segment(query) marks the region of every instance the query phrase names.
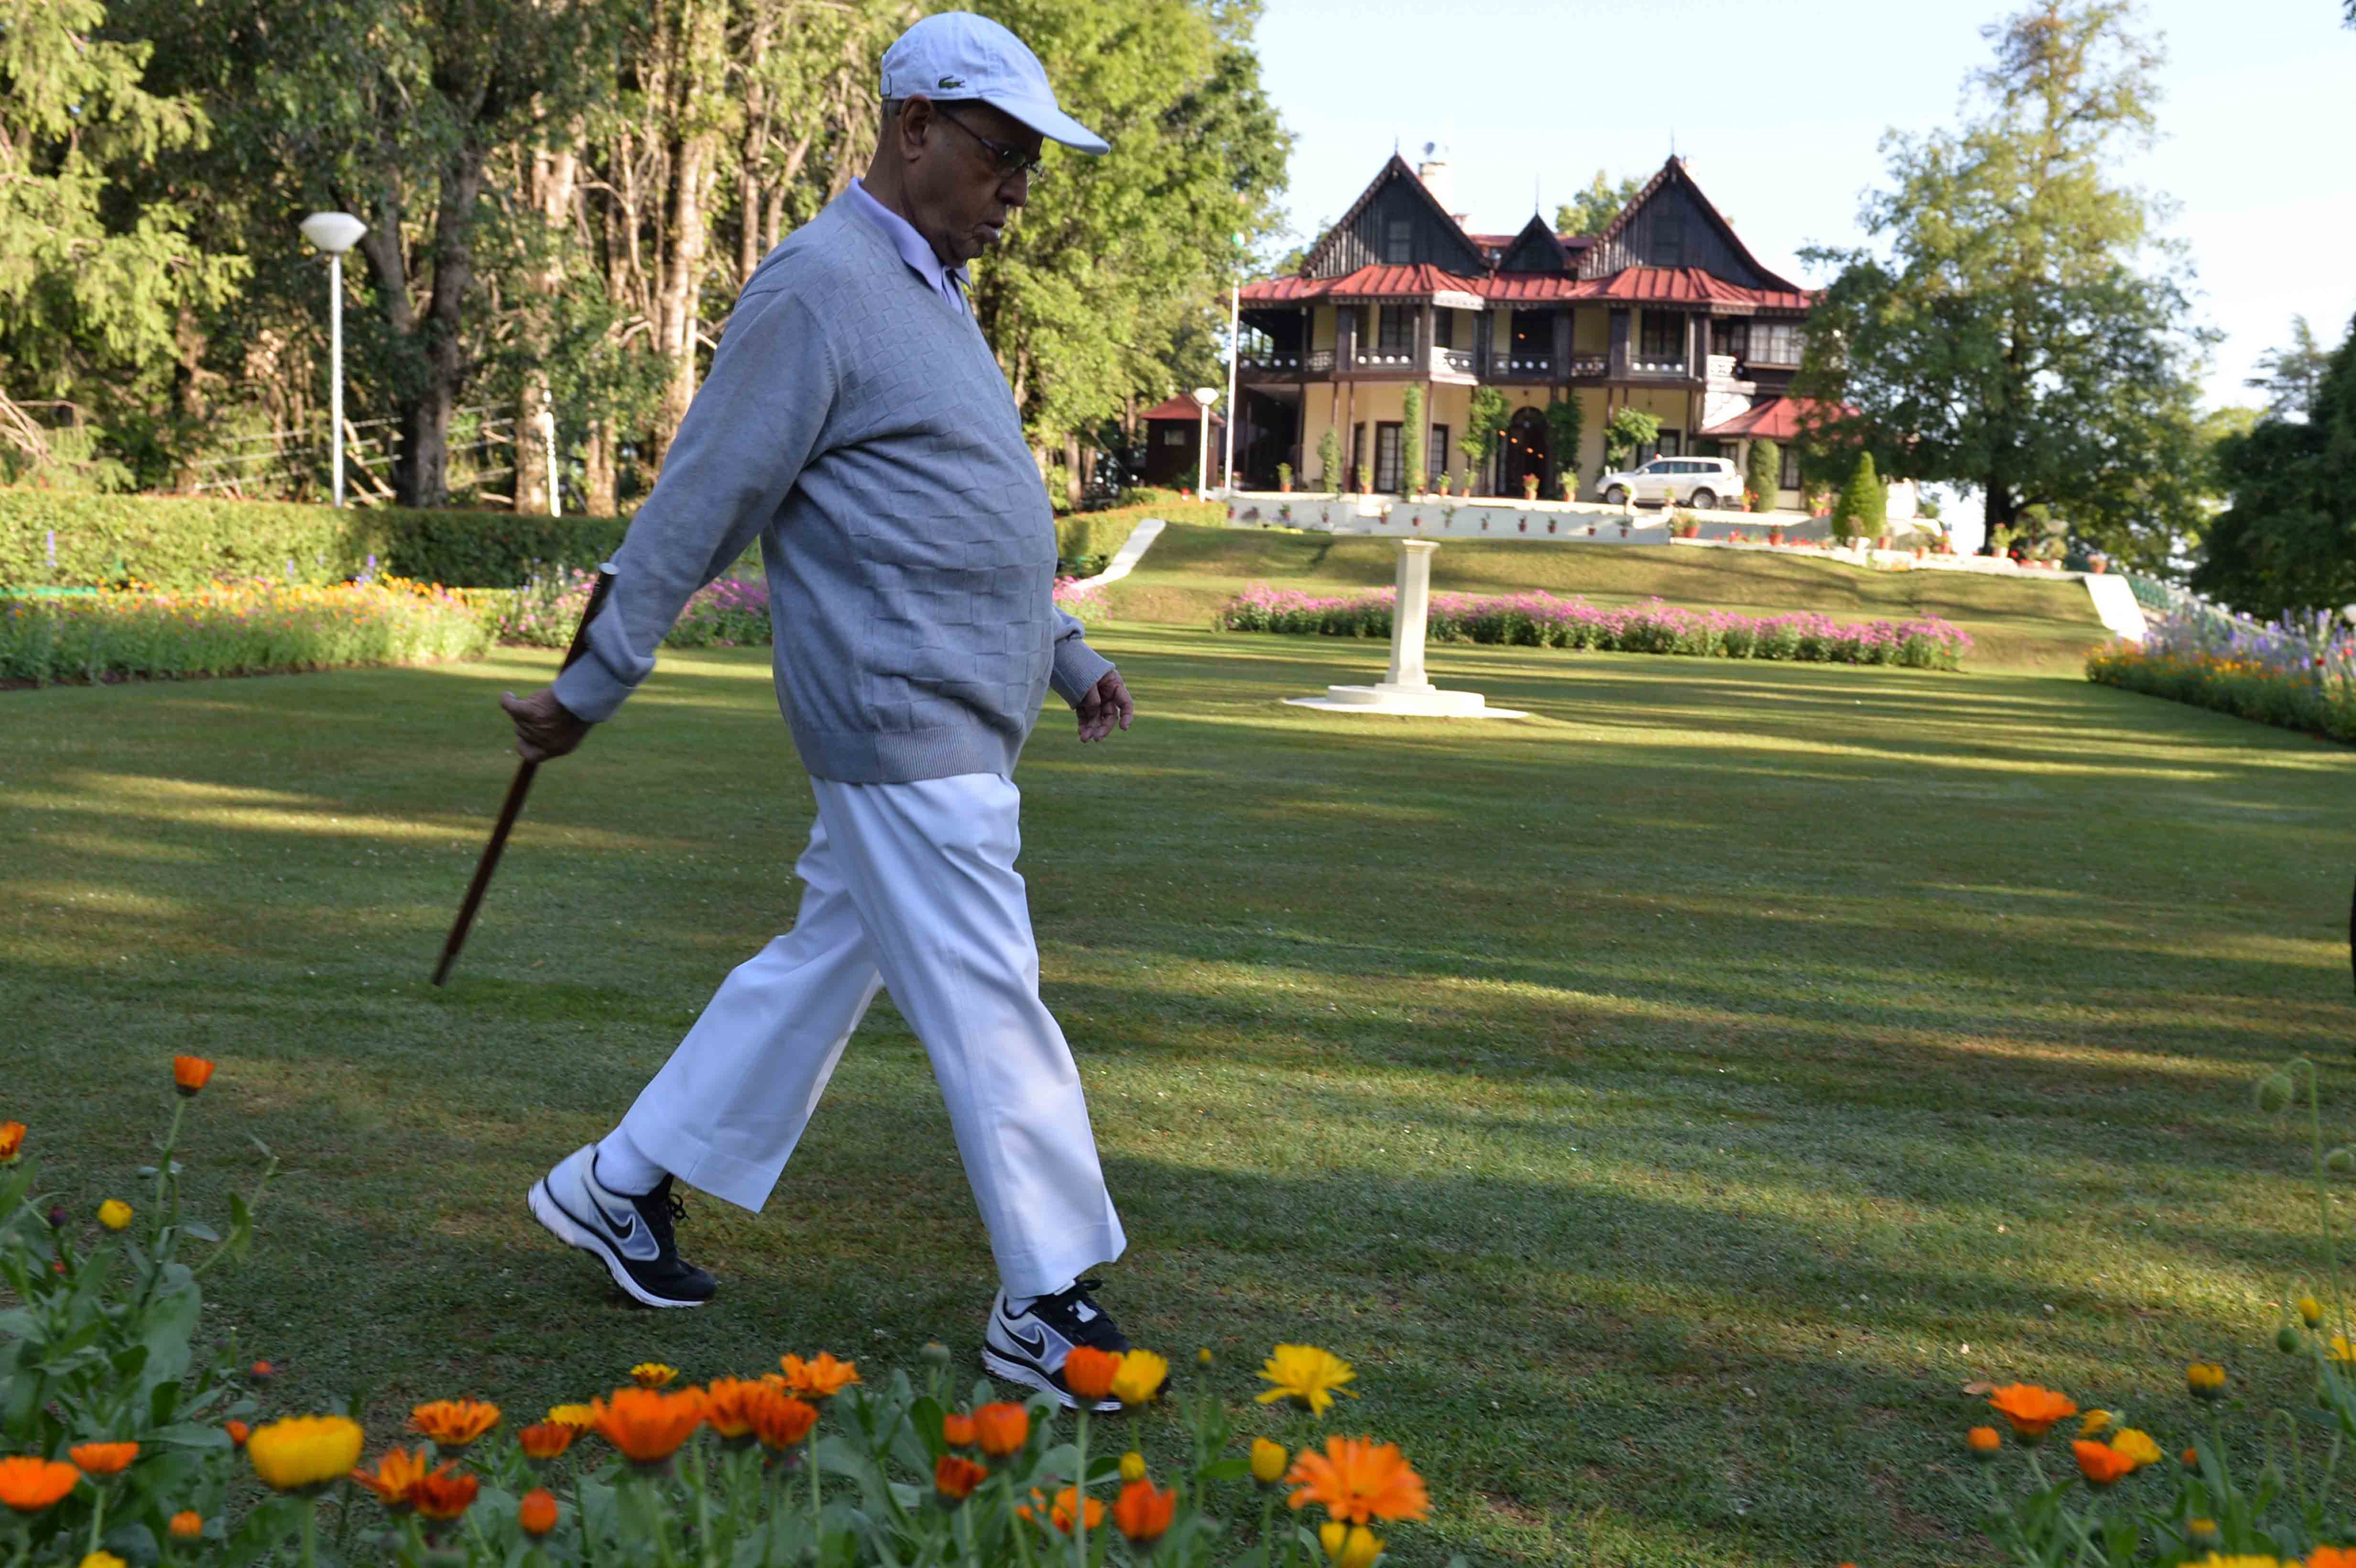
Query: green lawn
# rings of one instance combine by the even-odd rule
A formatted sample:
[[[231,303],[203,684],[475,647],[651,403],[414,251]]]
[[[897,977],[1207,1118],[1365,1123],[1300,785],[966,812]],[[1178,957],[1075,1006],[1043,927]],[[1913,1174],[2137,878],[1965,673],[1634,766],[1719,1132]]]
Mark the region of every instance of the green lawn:
[[[1445,540],[1431,567],[1435,590],[1505,594],[1534,589],[1609,604],[1659,597],[1676,603],[1768,614],[1811,609],[1848,620],[1936,614],[1962,625],[1976,638],[1975,666],[2076,674],[2087,651],[2109,640],[2085,590],[2076,580],[1988,577],[1951,571],[1869,571],[1802,550],[1775,553],[1671,547],[1590,546],[1480,538]],[[1245,584],[1257,581],[1312,592],[1345,594],[1391,583],[1397,550],[1391,539],[1174,524],[1163,531],[1130,577],[1109,586],[1106,595],[1124,620],[1200,627]]]
[[[1056,725],[1025,761],[1026,859],[1049,998],[1076,1042],[1132,1247],[1104,1292],[1137,1339],[1185,1358],[1208,1345],[1246,1432],[1286,1430],[1248,1395],[1269,1344],[1305,1339],[1358,1363],[1342,1428],[1396,1436],[1432,1481],[1434,1524],[1395,1532],[1398,1563],[1922,1565],[1987,1559],[1949,1484],[1977,1378],[2045,1380],[2181,1445],[2185,1360],[2222,1360],[2255,1407],[2301,1392],[2265,1339],[2313,1250],[2290,1129],[2252,1109],[2252,1076],[2285,1056],[2313,1055],[2341,1126],[2351,1104],[2346,883],[2356,852],[2346,749],[2077,681],[1486,648],[1435,648],[1434,675],[1537,717],[1484,726],[1323,715],[1276,702],[1378,667],[1373,645],[1128,626],[1103,634],[1144,709],[1131,734],[1083,751]],[[788,1349],[907,1364],[929,1337],[973,1355],[991,1270],[920,1050],[880,1003],[766,1215],[694,1199],[683,1235],[725,1291],[703,1312],[643,1313],[528,1221],[523,1189],[555,1157],[607,1128],[726,969],[787,922],[810,800],[771,702],[765,650],[680,655],[583,753],[547,769],[455,981],[423,984],[510,767],[492,696],[544,678],[553,656],[512,652],[480,666],[0,695],[0,995],[11,1115],[71,1202],[123,1193],[168,1105],[166,1058],[197,1051],[222,1064],[184,1144],[194,1190],[216,1212],[260,1135],[289,1162],[252,1260],[217,1277],[214,1320],[284,1370],[270,1401],[299,1409],[366,1389],[380,1445],[415,1398],[484,1393],[531,1415],[657,1356],[698,1377],[768,1368]]]

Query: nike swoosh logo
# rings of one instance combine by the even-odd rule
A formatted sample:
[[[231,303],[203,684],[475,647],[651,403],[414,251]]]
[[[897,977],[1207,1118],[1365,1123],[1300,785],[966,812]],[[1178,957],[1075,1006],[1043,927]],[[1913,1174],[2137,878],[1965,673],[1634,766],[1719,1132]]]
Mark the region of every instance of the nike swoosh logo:
[[[1009,1339],[1035,1360],[1044,1358],[1046,1349],[1046,1335],[1043,1329],[1034,1329],[1029,1338],[1009,1327],[1008,1333]]]
[[[605,1221],[618,1250],[626,1257],[641,1262],[651,1262],[659,1255],[659,1247],[642,1224],[635,1209],[626,1205],[618,1211],[605,1204],[602,1199],[593,1194],[593,1200]]]

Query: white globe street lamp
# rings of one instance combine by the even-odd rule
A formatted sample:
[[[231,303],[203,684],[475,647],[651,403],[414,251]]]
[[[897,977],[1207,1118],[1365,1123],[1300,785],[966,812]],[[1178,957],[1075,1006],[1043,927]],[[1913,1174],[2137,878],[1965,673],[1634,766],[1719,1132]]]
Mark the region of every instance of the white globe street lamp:
[[[343,402],[341,305],[341,258],[368,230],[368,225],[349,214],[319,211],[302,220],[299,230],[314,246],[329,255],[330,266],[332,503],[339,508],[344,503],[343,460]]]
[[[1208,419],[1211,407],[1220,397],[1219,389],[1213,387],[1197,387],[1190,394],[1198,404],[1200,414],[1200,434],[1198,440],[1198,482],[1196,492],[1199,498],[1207,493],[1208,453]]]

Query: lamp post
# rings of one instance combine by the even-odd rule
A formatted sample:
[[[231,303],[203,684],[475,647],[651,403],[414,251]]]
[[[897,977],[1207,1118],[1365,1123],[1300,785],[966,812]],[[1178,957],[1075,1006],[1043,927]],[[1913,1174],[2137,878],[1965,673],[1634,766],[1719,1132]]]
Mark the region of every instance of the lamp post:
[[[299,226],[302,233],[313,245],[328,255],[330,266],[332,503],[339,508],[344,501],[343,464],[343,400],[341,309],[341,258],[368,230],[368,225],[353,216],[338,212],[321,212],[309,215]]]
[[[1202,496],[1207,494],[1208,455],[1208,419],[1211,407],[1220,397],[1219,389],[1213,387],[1199,387],[1193,389],[1191,395],[1198,405],[1200,416],[1200,432],[1198,440],[1198,475],[1197,496]]]
[[[1239,272],[1231,277],[1230,327],[1228,345],[1228,370],[1226,392],[1227,414],[1225,428],[1224,456],[1224,482],[1226,492],[1232,494],[1234,487],[1234,448],[1237,407],[1237,379],[1240,354],[1239,322]],[[1245,241],[1239,231],[1233,238],[1239,256]]]
[[[561,499],[557,464],[556,426],[552,400],[544,391],[541,407],[532,420],[534,430],[543,440],[549,488],[549,516],[561,517]]]

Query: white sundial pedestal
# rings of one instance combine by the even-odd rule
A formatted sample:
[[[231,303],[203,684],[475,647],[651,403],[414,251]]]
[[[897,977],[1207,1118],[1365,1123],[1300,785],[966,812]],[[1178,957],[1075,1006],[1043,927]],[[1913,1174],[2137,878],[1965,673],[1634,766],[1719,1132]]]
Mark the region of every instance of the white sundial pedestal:
[[[1390,664],[1385,680],[1372,685],[1332,685],[1324,696],[1286,699],[1288,704],[1331,710],[1401,716],[1499,719],[1526,717],[1525,711],[1490,708],[1480,692],[1440,689],[1428,677],[1423,658],[1430,603],[1430,556],[1440,547],[1436,540],[1404,539],[1398,541],[1396,603]]]

